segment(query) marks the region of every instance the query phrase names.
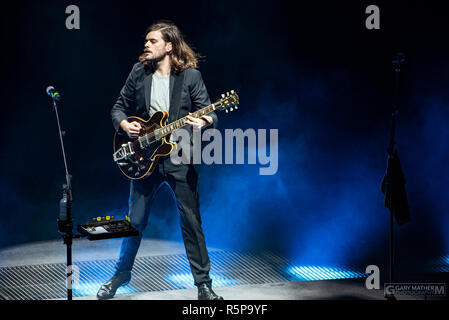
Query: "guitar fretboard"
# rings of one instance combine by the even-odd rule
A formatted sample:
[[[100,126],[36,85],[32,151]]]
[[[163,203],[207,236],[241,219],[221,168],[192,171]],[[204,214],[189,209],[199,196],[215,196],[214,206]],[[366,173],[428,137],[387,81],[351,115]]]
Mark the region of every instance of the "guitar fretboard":
[[[173,131],[178,129],[186,125],[187,121],[188,121],[187,116],[184,117],[179,119],[173,122],[162,128],[156,130],[158,135],[162,138],[173,132]],[[198,118],[208,114],[216,109],[216,108],[215,104],[212,104],[208,106],[196,111],[191,114],[191,116]]]

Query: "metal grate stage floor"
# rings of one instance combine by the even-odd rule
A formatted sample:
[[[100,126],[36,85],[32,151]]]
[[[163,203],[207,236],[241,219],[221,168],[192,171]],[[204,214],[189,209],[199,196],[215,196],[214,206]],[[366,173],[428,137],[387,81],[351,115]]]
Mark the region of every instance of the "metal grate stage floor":
[[[271,252],[251,253],[209,248],[211,267],[210,275],[216,292],[229,300],[293,300],[326,299],[331,300],[352,299],[384,299],[382,290],[367,290],[365,286],[366,273],[360,268],[341,268],[334,266],[320,266],[292,265],[286,258]],[[48,241],[24,244],[0,250],[0,300],[33,300],[66,299],[66,252],[62,241]],[[121,300],[196,300],[196,290],[190,270],[183,243],[151,239],[143,239],[133,270],[130,283],[119,288],[114,299]],[[120,239],[93,241],[81,239],[74,242],[73,251],[74,270],[73,299],[91,300],[96,298],[96,294],[101,285],[112,276],[120,248]],[[444,256],[437,265],[440,273],[447,272],[448,258]],[[419,297],[404,297],[405,299],[422,299]]]
[[[227,251],[214,251],[209,254],[212,263],[211,276],[215,287],[251,284],[276,283],[296,280],[293,276],[285,272],[286,261],[280,257],[269,253],[259,255],[245,254]],[[66,297],[65,280],[65,273],[66,265],[61,262],[56,264],[43,264],[0,268],[0,298],[10,300],[26,300],[57,299]],[[158,256],[138,257],[133,268],[132,279],[128,285],[119,288],[117,294],[185,289],[194,287],[187,259],[183,254]],[[114,270],[115,260],[100,260],[75,262],[73,292],[73,297],[88,296],[95,296],[100,286],[110,278]]]
[[[66,298],[66,281],[65,246],[59,241],[26,244],[6,249],[0,251],[0,300],[29,300],[62,299]],[[253,285],[279,284],[300,281],[351,278],[362,278],[366,276],[359,270],[344,270],[336,268],[304,267],[292,266],[285,258],[273,253],[246,253],[210,248],[211,270],[210,274],[215,288],[238,287]],[[184,252],[183,244],[167,241],[144,239],[134,266],[130,283],[118,289],[116,296],[143,293],[153,293],[187,289],[195,289],[188,262]],[[120,239],[97,241],[78,240],[74,242],[73,250],[74,270],[73,297],[94,297],[100,286],[112,276],[120,246]],[[278,298],[286,298],[285,295]]]

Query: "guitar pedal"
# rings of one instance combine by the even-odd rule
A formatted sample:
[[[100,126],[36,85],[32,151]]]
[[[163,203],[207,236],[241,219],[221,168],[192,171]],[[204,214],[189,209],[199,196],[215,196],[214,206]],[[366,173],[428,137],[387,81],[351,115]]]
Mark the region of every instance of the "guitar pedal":
[[[114,220],[114,216],[109,216],[101,217],[102,216],[94,218],[90,222],[77,226],[77,230],[79,231],[82,236],[86,237],[90,240],[98,240],[116,238],[128,237],[135,236],[139,235],[139,231],[130,223],[130,219],[127,215],[124,220]]]

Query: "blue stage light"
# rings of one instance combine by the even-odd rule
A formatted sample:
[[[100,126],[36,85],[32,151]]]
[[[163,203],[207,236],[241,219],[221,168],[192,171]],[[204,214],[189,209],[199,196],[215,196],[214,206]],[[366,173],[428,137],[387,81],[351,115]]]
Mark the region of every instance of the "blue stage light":
[[[353,270],[348,269],[344,269],[336,267],[310,266],[291,266],[287,269],[287,273],[293,276],[296,281],[306,281],[327,280],[342,279],[363,278],[367,276],[365,273]]]
[[[449,272],[449,256],[444,256],[440,258],[439,258],[432,263],[431,267],[432,271],[437,272]]]
[[[182,288],[195,288],[194,283],[194,279],[190,273],[177,273],[166,276],[166,279],[176,285]],[[232,278],[222,274],[220,275],[215,274],[211,274],[210,277],[212,279],[214,287],[218,287],[233,286],[241,284],[238,280],[232,279]]]
[[[105,283],[103,282],[86,282],[80,281],[82,282],[74,282],[72,289],[73,291],[73,297],[95,296],[100,287]],[[137,293],[138,291],[133,287],[128,284],[129,285],[122,286],[118,288],[116,293],[119,294],[124,294]]]

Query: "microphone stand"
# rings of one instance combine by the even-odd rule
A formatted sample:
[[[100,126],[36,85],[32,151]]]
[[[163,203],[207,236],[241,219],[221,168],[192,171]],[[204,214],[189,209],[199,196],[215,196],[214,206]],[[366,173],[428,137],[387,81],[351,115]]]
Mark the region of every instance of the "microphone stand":
[[[67,281],[67,300],[70,301],[72,300],[72,249],[72,240],[75,238],[80,238],[80,235],[73,235],[73,228],[71,212],[71,207],[73,200],[71,181],[71,176],[68,171],[64,145],[63,140],[63,133],[61,129],[56,100],[59,100],[59,94],[55,93],[50,95],[53,101],[53,106],[55,111],[63,157],[66,177],[66,183],[62,187],[63,195],[60,201],[60,214],[57,220],[58,224],[58,229],[62,236],[67,249],[67,267],[66,271]]]
[[[395,139],[395,135],[397,116],[399,111],[398,107],[399,93],[399,77],[401,70],[401,66],[405,60],[403,53],[398,53],[394,58],[393,63],[395,75],[394,98],[392,117],[392,122],[390,140],[389,146],[387,150],[388,158],[389,159],[397,157],[397,149],[395,149],[396,142]],[[390,237],[389,260],[389,282],[390,284],[394,282],[394,209],[392,205],[393,201],[392,194],[392,168],[388,168],[390,161],[387,161],[387,172],[391,173],[385,175],[385,184],[386,196],[388,199],[390,215]],[[396,300],[396,298],[392,292],[385,295],[387,300]]]

